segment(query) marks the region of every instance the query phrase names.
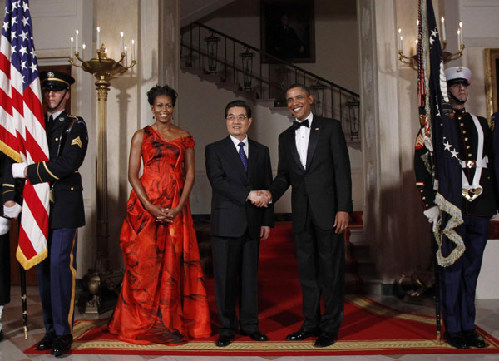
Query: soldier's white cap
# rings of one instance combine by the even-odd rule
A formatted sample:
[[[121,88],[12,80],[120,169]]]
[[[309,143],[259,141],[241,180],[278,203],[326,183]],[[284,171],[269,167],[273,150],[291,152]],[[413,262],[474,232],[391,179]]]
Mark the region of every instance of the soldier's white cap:
[[[461,83],[464,85],[469,86],[472,73],[471,72],[469,68],[465,67],[450,67],[445,70],[446,79],[449,86],[457,83]]]

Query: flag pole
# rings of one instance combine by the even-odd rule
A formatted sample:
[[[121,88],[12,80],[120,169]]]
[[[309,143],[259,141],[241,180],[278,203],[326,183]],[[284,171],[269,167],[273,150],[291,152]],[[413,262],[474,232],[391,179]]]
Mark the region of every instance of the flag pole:
[[[28,337],[28,326],[27,328],[28,322],[27,301],[26,280],[26,272],[23,267],[19,265],[20,272],[21,288],[22,311],[23,326],[24,332],[24,338],[27,339]]]

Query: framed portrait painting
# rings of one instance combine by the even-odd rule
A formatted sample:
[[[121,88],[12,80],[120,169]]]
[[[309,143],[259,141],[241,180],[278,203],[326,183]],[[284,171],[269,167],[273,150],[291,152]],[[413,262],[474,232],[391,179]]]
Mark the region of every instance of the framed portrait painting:
[[[314,5],[313,0],[261,0],[261,47],[266,53],[286,61],[294,63],[315,62],[314,16]],[[273,62],[271,57],[263,56],[261,62]]]
[[[487,101],[487,119],[491,119],[491,115],[499,110],[498,107],[498,103],[499,85],[498,81],[499,67],[499,48],[489,48],[484,50],[485,65],[486,72],[485,76]]]

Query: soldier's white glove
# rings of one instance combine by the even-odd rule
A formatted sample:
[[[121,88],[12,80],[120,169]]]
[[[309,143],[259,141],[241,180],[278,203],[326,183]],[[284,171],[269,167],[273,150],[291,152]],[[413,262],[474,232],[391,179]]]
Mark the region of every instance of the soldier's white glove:
[[[0,235],[6,235],[9,230],[9,220],[3,217],[0,217]]]
[[[27,167],[27,163],[23,163],[25,162],[21,163],[13,163],[12,166],[12,176],[15,178],[25,178],[24,173],[25,168]]]
[[[428,221],[428,222],[432,224],[432,232],[436,232],[440,215],[440,211],[438,207],[434,206],[424,211],[423,214],[427,217]]]
[[[5,217],[10,218],[17,218],[22,209],[22,207],[18,204],[16,203],[14,206],[8,207],[5,204],[3,207],[3,213]]]

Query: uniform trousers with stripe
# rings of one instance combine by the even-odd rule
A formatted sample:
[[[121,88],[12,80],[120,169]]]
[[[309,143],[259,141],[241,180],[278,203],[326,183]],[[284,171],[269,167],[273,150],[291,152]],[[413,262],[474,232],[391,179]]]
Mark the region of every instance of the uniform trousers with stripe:
[[[48,247],[48,257],[37,266],[38,281],[41,299],[44,325],[47,333],[54,333],[57,335],[62,335],[71,334],[72,330],[74,311],[76,268],[77,236],[77,229],[73,228],[62,228],[49,230]]]

